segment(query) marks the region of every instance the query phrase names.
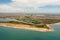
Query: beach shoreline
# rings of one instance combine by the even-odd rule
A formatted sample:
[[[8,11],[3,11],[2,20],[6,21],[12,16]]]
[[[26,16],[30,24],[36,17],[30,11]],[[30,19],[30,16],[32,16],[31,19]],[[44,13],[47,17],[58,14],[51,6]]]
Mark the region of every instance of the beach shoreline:
[[[59,24],[60,26],[60,21],[59,23],[55,23],[55,24]]]
[[[23,29],[32,30],[44,32],[48,32],[46,31],[50,32],[48,31],[54,31],[53,27],[52,29],[51,26],[49,24],[45,24],[51,29],[43,28],[39,28],[32,26],[32,27],[29,25],[23,24],[19,24],[7,23],[0,23],[0,26],[8,27],[15,28]]]

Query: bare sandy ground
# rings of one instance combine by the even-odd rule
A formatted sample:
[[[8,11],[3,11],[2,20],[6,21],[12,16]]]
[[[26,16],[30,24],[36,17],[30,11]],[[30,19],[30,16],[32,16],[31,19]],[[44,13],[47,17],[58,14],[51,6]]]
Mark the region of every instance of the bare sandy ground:
[[[60,26],[60,21],[59,23],[55,23],[55,24],[59,24]]]
[[[54,31],[53,28],[51,28],[47,23],[47,26],[51,29],[43,28],[39,28],[32,26],[23,24],[19,24],[7,23],[0,23],[0,26],[9,27],[14,28],[18,28],[23,29],[32,30],[44,32],[50,31]]]

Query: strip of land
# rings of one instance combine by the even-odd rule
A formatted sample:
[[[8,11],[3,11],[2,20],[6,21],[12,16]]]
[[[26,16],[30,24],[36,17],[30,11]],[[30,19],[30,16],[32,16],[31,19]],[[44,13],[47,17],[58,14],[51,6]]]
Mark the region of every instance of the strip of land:
[[[51,25],[47,24],[46,23],[47,27],[49,27],[49,29],[47,28],[40,28],[33,26],[24,24],[20,24],[8,23],[0,23],[0,26],[9,27],[14,28],[18,28],[23,29],[32,30],[44,32],[50,31],[54,31],[54,29],[49,26]]]
[[[55,24],[59,24],[60,26],[60,21],[59,23],[55,23]]]

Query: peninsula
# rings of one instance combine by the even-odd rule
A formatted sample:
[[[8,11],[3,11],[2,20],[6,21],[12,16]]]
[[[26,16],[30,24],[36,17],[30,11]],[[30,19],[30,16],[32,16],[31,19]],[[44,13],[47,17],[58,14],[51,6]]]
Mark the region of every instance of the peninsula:
[[[54,31],[53,28],[51,28],[47,23],[48,28],[41,28],[29,25],[22,24],[18,24],[8,23],[0,23],[0,26],[8,27],[13,28],[18,28],[23,29],[32,30],[44,32],[50,31]]]
[[[23,15],[15,16],[17,15],[11,16],[12,15],[8,16],[9,15],[5,16],[0,16],[0,26],[8,27],[15,28],[25,29],[30,30],[40,31],[45,32],[50,31],[54,31],[54,30],[49,24],[57,23],[60,22],[60,19],[57,19],[53,17],[55,16],[51,17],[53,16],[48,16],[48,17],[45,15],[29,15],[31,14],[27,15],[29,14],[25,14]]]

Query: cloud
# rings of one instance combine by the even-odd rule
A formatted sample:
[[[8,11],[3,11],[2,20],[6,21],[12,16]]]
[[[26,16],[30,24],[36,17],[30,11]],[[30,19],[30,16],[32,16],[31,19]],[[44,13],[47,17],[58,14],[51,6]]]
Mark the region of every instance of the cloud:
[[[60,0],[12,0],[12,2],[8,4],[3,4],[3,5],[0,4],[0,12],[8,12],[9,13],[9,12],[13,12],[14,13],[16,12],[17,13],[17,12],[21,12],[21,13],[50,13],[51,12],[51,13],[55,13],[56,12],[56,13],[59,12],[59,9],[56,8],[56,9],[54,9],[54,11],[53,11],[53,8],[52,9],[39,8],[39,7],[43,7],[47,5],[60,5]],[[57,10],[56,10],[57,9]],[[52,11],[51,10],[52,10]]]
[[[42,6],[50,4],[60,4],[60,1],[59,3],[60,0],[12,0],[13,1],[12,5],[15,5],[20,6],[18,5],[22,6],[26,6],[30,7],[37,6]]]
[[[17,12],[21,12],[19,11],[23,12],[23,9],[21,8],[14,8],[8,5],[0,5],[0,12],[4,12],[5,14],[5,12],[9,13],[10,12],[15,12],[13,13]]]

